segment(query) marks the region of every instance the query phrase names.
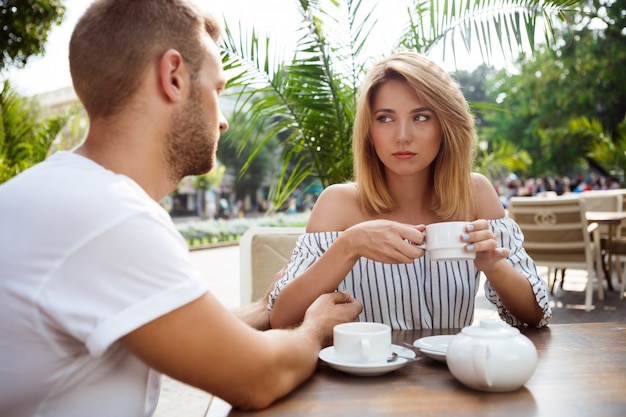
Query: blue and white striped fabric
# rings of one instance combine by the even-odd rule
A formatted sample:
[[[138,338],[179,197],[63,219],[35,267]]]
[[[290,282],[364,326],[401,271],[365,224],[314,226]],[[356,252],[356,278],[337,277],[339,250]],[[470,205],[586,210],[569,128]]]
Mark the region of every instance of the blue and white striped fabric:
[[[396,329],[431,328],[459,328],[472,325],[475,301],[481,274],[475,267],[473,261],[431,261],[427,251],[425,256],[416,260],[411,264],[386,264],[361,257],[339,286],[338,290],[347,292],[363,303],[364,308],[358,320],[385,323]],[[499,245],[510,250],[509,262],[528,279],[532,286],[538,303],[544,311],[544,316],[539,326],[548,325],[552,314],[545,283],[540,279],[534,262],[522,247],[523,235],[517,224],[509,217],[488,221]],[[270,310],[280,291],[287,283],[296,278],[322,256],[322,255],[338,237],[341,232],[306,233],[299,238],[284,276],[277,282],[276,287],[270,296],[269,306]],[[499,297],[486,280],[485,295],[497,308],[501,318],[511,325],[518,326],[525,324],[510,313],[502,304]]]

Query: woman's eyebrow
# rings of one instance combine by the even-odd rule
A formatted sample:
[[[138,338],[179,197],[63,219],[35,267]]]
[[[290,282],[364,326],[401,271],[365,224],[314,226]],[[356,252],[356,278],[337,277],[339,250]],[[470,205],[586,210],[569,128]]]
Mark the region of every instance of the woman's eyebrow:
[[[377,109],[372,113],[395,113],[395,110],[386,108],[382,108],[378,109]]]
[[[427,112],[434,112],[431,108],[427,107],[420,107],[418,108],[414,109],[410,112],[412,113]]]
[[[427,107],[419,107],[419,108],[412,109],[410,113],[430,112],[434,112],[431,108]],[[382,113],[380,112],[387,113],[393,113],[397,112],[393,109],[387,108],[382,108],[374,110],[374,113]]]

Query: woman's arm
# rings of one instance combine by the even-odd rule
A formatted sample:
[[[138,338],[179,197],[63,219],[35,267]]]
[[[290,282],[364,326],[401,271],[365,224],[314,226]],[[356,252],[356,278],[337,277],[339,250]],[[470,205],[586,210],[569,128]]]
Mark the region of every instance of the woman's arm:
[[[268,308],[267,308],[270,295],[279,279],[284,276],[287,265],[286,265],[277,272],[266,292],[262,298],[244,306],[241,306],[233,310],[233,313],[241,320],[253,328],[259,330],[267,330],[271,328]]]
[[[306,270],[282,288],[270,313],[271,328],[279,328],[292,326],[301,322],[307,307],[321,294],[333,292],[349,272],[360,257],[365,257],[382,262],[391,263],[411,263],[414,259],[423,255],[424,251],[414,245],[407,244],[406,239],[419,244],[423,241],[423,227],[412,226],[385,220],[373,220],[357,223],[362,217],[351,195],[350,185],[330,186],[322,194],[316,203],[307,226],[307,232],[338,231],[344,230],[326,252]]]
[[[516,317],[520,320],[529,325],[535,326],[539,325],[544,316],[544,312],[537,302],[532,286],[528,279],[518,271],[509,263],[503,260],[495,263],[491,269],[487,271],[483,271],[492,287],[499,297],[504,306]]]
[[[475,262],[476,267],[485,274],[489,282],[500,298],[504,306],[518,319],[530,325],[538,325],[544,316],[544,312],[537,302],[532,286],[528,278],[515,268],[505,259],[509,254],[508,249],[499,247],[487,221],[479,220],[473,223],[475,231],[468,233],[469,237],[467,242],[473,244],[477,255]],[[481,219],[496,219],[504,217],[504,210],[498,197],[490,182],[483,175],[475,175],[474,179],[477,205],[477,217]]]

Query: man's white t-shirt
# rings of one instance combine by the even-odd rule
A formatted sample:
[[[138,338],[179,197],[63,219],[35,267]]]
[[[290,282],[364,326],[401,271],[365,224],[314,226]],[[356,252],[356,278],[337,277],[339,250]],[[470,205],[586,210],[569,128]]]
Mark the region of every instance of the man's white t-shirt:
[[[114,173],[88,159],[69,152],[60,152],[0,186],[0,417],[38,416],[89,417],[98,416],[148,416],[153,413],[158,397],[161,376],[128,352],[118,339],[145,324],[198,298],[208,290],[206,282],[192,265],[186,243],[176,229],[167,212],[130,178]]]

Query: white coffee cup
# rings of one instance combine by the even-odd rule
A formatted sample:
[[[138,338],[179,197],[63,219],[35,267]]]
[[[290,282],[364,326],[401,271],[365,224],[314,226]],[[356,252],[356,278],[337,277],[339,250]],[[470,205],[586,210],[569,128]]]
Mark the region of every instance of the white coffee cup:
[[[466,243],[461,240],[461,235],[465,233],[468,222],[455,221],[453,222],[445,222],[433,223],[426,226],[425,235],[425,244],[419,245],[426,250],[431,260],[438,261],[468,260],[476,258],[475,252],[469,252],[465,250]]]
[[[385,361],[391,353],[391,327],[385,324],[370,322],[352,322],[335,325],[333,333],[334,352],[337,358],[345,362],[360,363],[380,362]]]

